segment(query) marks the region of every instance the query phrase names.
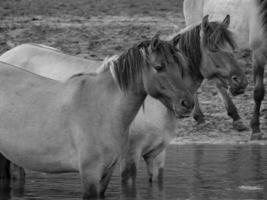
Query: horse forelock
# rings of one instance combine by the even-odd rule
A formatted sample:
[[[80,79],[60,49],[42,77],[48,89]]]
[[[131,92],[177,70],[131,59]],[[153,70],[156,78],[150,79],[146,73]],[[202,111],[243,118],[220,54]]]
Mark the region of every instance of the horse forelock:
[[[259,12],[261,20],[262,26],[263,26],[265,35],[267,35],[267,0],[256,0],[257,4],[257,5],[259,8]]]
[[[204,32],[203,45],[207,46],[209,50],[214,51],[218,51],[224,48],[226,44],[230,45],[231,48],[234,49],[236,48],[236,43],[234,39],[233,33],[229,30],[227,26],[221,23],[217,22],[209,22],[208,26],[205,28]]]

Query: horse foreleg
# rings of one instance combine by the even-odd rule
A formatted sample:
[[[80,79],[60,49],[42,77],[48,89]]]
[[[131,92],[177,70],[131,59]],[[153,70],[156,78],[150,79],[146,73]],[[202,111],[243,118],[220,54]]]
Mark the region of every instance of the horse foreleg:
[[[264,97],[264,93],[265,93],[263,81],[264,75],[264,70],[265,60],[258,52],[254,51],[253,54],[253,71],[255,88],[254,89],[254,109],[252,118],[250,123],[252,130],[251,140],[253,140],[262,139],[263,135],[260,130],[260,123],[259,119],[260,115],[260,111],[261,103]]]
[[[106,169],[104,174],[103,175],[101,180],[100,181],[100,197],[103,198],[104,196],[104,194],[110,181],[112,175],[116,165],[117,161],[118,160],[114,161],[108,169]]]
[[[196,92],[194,95],[194,102],[195,104],[193,112],[193,117],[199,124],[204,123],[205,123],[204,115],[203,114],[200,108],[199,102],[198,100],[198,96]]]
[[[163,173],[163,169],[165,162],[165,148],[164,150],[160,152],[155,156],[156,155],[152,152],[143,156],[144,159],[146,163],[148,175],[149,175],[149,182],[158,181],[156,180],[162,181]],[[157,149],[155,152],[158,151]]]
[[[156,156],[154,160],[153,171],[153,177],[157,177],[159,182],[162,182],[163,180],[163,174],[165,163],[166,149],[165,149]]]
[[[134,185],[136,180],[137,173],[138,163],[140,156],[140,155],[135,152],[134,154],[133,152],[130,154],[125,155],[121,162],[121,180],[123,184],[129,184],[129,181],[132,180],[132,185]]]
[[[248,129],[243,122],[239,114],[237,109],[228,93],[225,88],[220,85],[221,84],[216,84],[216,86],[221,95],[223,101],[226,109],[227,111],[228,116],[230,116],[233,120],[233,128],[238,131],[243,131]]]
[[[100,196],[100,190],[99,183],[101,178],[100,171],[101,166],[99,165],[99,161],[95,160],[97,161],[91,161],[95,163],[94,164],[90,163],[91,164],[82,164],[80,169],[80,173],[83,189],[83,199],[85,200],[94,199]]]

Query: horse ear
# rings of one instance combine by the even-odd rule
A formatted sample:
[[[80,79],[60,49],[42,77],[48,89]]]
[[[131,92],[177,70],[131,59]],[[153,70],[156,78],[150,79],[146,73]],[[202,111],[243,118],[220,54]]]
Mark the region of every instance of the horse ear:
[[[208,20],[209,16],[210,15],[205,15],[207,16],[204,16],[202,20],[201,27],[202,30],[206,30],[207,26],[208,28],[209,18]]]
[[[160,42],[159,41],[159,34],[157,34],[152,38],[151,42],[150,46],[151,44],[151,48],[154,52],[155,49],[156,51]]]
[[[229,14],[227,15],[226,16],[222,23],[227,27],[229,26],[230,22],[230,15]]]
[[[175,36],[172,40],[172,42],[173,46],[177,46],[178,42],[180,41],[181,35],[182,34],[179,34]]]

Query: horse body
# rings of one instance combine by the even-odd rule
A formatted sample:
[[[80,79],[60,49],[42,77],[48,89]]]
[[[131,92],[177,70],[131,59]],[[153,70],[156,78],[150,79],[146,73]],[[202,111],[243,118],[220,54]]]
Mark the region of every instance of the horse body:
[[[64,84],[34,76],[25,71],[19,70],[2,63],[0,80],[1,84],[1,105],[0,103],[1,117],[1,137],[0,141],[1,147],[1,152],[12,161],[26,168],[38,171],[54,173],[71,172],[76,172],[80,170],[80,162],[81,156],[85,156],[83,159],[93,160],[100,163],[111,163],[110,158],[118,159],[108,155],[113,154],[117,155],[120,150],[121,139],[136,111],[132,112],[132,106],[136,108],[142,104],[142,98],[133,105],[135,99],[133,96],[117,95],[121,92],[116,90],[116,85],[112,79],[108,76],[98,77],[90,77],[90,80],[86,79],[86,81],[79,77],[75,78],[80,80],[71,80],[69,84]],[[126,107],[126,104],[120,104],[117,102],[126,102],[127,102],[129,114],[123,115],[123,121],[117,119],[122,117],[120,111]],[[85,86],[82,84],[86,84],[86,97],[81,96]],[[88,101],[93,96],[98,96],[98,101]],[[81,103],[87,103],[86,108],[80,106]],[[109,79],[108,84],[105,82]],[[96,84],[98,88],[96,91]]]
[[[73,154],[72,156],[73,149],[67,140],[70,133],[66,126],[64,127],[65,121],[57,121],[63,118],[58,116],[65,114],[63,108],[58,107],[58,105],[49,103],[59,98],[59,88],[54,86],[54,80],[45,81],[45,85],[41,79],[37,78],[33,78],[23,71],[18,71],[15,67],[10,70],[8,66],[1,64],[1,76],[0,80],[1,86],[1,102],[0,106],[1,112],[1,120],[0,122],[2,125],[0,129],[2,134],[3,132],[0,142],[2,148],[1,151],[14,162],[28,168],[34,167],[33,170],[37,170],[44,171],[44,168],[52,171],[60,166],[65,166],[66,170],[69,168],[75,168],[69,163],[73,158]],[[10,141],[10,138],[17,138],[15,140]],[[25,158],[20,155],[29,155]],[[50,91],[52,86],[54,90]],[[16,102],[19,98],[20,102]],[[49,121],[45,118],[49,117]],[[69,161],[65,158],[69,157]],[[44,96],[43,91],[46,91]],[[64,161],[64,164],[59,164]],[[29,96],[33,98],[28,99]],[[23,77],[24,81],[21,80]]]
[[[79,74],[73,76],[62,83],[36,75],[21,69],[2,64],[0,80],[3,89],[0,93],[1,100],[0,105],[1,123],[0,149],[6,157],[20,166],[39,171],[55,173],[79,171],[84,189],[84,197],[94,197],[103,194],[108,184],[115,166],[120,157],[128,138],[128,132],[129,126],[137,113],[147,94],[159,99],[175,115],[188,115],[193,107],[193,98],[190,93],[182,83],[179,77],[185,61],[172,45],[156,38],[149,42],[144,42],[130,49],[123,54],[107,61],[96,74]],[[165,63],[163,71],[158,71],[162,64]],[[18,138],[15,142],[14,137]]]
[[[266,10],[267,6],[267,0],[246,0],[242,1],[232,0],[225,1],[221,0],[211,1],[213,0],[202,0],[200,5],[198,0],[184,0],[184,11],[186,20],[186,24],[194,23],[200,20],[203,15],[207,14],[211,14],[214,18],[226,13],[231,15],[235,22],[230,25],[235,34],[239,41],[238,45],[240,48],[244,47],[252,49],[252,62],[253,68],[255,89],[254,90],[254,100],[255,104],[253,114],[251,121],[251,125],[252,131],[251,139],[259,139],[263,138],[263,133],[261,133],[259,125],[261,124],[259,120],[261,103],[263,99],[265,94],[263,81],[264,75],[264,67],[266,63],[267,59],[267,43],[266,39],[267,31],[267,14]],[[195,12],[199,13],[199,15],[191,14]]]

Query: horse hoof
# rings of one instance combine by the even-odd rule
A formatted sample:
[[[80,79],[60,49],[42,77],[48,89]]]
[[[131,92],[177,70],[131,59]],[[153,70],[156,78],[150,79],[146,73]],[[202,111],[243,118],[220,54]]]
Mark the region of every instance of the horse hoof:
[[[251,140],[267,140],[267,139],[264,135],[264,134],[260,132],[258,133],[252,133],[251,138]]]
[[[241,119],[238,120],[233,122],[233,129],[242,132],[240,131],[244,131],[249,130],[247,126],[245,125]]]
[[[205,118],[204,117],[194,116],[194,118],[197,122],[197,124],[204,124],[205,122]]]

